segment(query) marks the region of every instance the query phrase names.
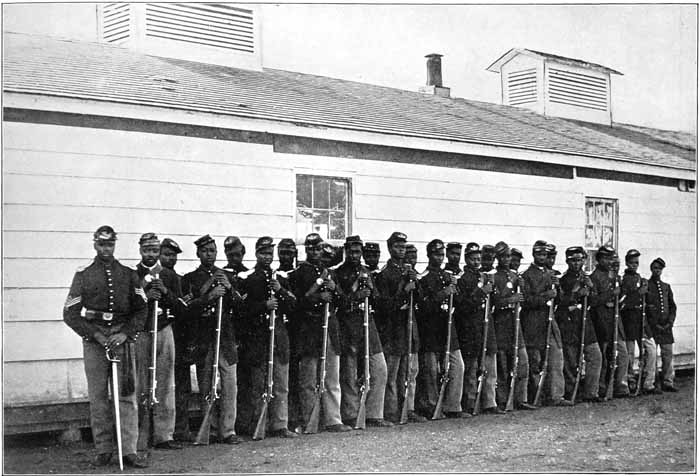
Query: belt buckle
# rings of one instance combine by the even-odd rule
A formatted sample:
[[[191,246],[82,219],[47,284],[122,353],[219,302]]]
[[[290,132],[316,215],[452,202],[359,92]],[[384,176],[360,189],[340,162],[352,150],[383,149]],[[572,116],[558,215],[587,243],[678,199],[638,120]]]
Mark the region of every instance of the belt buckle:
[[[112,312],[103,312],[102,316],[104,321],[110,321],[113,319],[114,315]]]

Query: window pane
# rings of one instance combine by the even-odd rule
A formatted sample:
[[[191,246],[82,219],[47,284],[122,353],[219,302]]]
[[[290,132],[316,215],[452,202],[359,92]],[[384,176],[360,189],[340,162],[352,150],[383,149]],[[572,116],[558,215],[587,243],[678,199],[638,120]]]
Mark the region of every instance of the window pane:
[[[591,225],[595,223],[595,216],[594,203],[591,201],[587,201],[586,204],[586,223],[587,225]]]
[[[585,227],[585,247],[588,248],[595,248],[597,247],[597,243],[596,241],[594,227],[589,225]]]
[[[329,179],[320,177],[313,177],[313,208],[318,209],[329,209]]]
[[[613,226],[614,212],[614,207],[613,203],[606,203],[605,206],[605,221],[602,223],[605,225],[611,227]]]
[[[330,187],[330,209],[335,210],[344,211],[346,206],[347,188],[347,182],[340,180],[331,180]]]
[[[331,212],[330,219],[330,234],[329,239],[344,239],[346,236],[346,217],[344,212]]]
[[[608,227],[603,227],[602,230],[602,239],[601,241],[602,245],[600,246],[613,246],[613,236],[612,229]]]
[[[307,175],[297,175],[296,181],[297,199],[297,207],[312,208],[311,191],[311,186],[312,178]]]
[[[317,233],[325,239],[329,238],[328,234],[329,232],[329,212],[325,211],[313,210],[313,231]]]
[[[298,209],[296,218],[297,230],[297,237],[304,237],[313,231],[313,219],[312,212],[307,209]]]

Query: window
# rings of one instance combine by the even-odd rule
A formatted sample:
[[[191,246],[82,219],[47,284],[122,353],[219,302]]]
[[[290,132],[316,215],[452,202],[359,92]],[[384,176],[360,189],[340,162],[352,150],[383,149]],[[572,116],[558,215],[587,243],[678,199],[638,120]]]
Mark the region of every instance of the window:
[[[307,234],[315,232],[327,240],[342,240],[351,233],[350,224],[350,199],[351,183],[349,179],[332,177],[305,175],[296,175],[296,215],[297,237],[302,240]]]
[[[585,246],[589,255],[586,264],[586,270],[590,272],[594,266],[595,260],[595,254],[599,247],[607,245],[617,249],[617,231],[618,209],[617,200],[604,198],[586,197],[585,208],[586,217],[585,232]]]

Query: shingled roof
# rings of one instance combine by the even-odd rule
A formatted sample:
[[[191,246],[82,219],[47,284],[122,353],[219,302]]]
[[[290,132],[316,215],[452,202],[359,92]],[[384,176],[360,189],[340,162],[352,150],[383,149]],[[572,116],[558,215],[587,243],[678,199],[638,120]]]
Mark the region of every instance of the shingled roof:
[[[457,98],[442,98],[398,89],[275,69],[256,71],[146,55],[118,46],[6,32],[4,36],[3,75],[3,91],[8,92],[85,99],[216,113],[254,119],[267,119],[297,124],[489,145],[531,150],[547,151],[665,166],[676,169],[695,170],[695,150],[690,154],[665,151],[631,139],[617,129],[613,135],[603,127],[587,127],[573,121],[542,116],[528,110]]]

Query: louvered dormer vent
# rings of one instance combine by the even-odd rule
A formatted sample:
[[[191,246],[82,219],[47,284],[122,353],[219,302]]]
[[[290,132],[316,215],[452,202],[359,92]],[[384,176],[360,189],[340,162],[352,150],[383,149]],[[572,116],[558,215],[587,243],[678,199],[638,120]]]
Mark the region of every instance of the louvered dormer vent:
[[[263,69],[259,40],[260,30],[257,6],[249,5],[198,3],[108,3],[98,7],[100,37],[103,41],[129,47],[153,55],[252,69]]]
[[[548,69],[548,95],[551,102],[604,111],[608,111],[608,94],[607,81],[603,78],[593,76],[576,72],[561,70],[550,66]]]
[[[525,70],[512,72],[508,73],[508,81],[507,85],[508,95],[508,104],[513,106],[536,102],[537,100],[537,73],[535,68],[531,68]]]

